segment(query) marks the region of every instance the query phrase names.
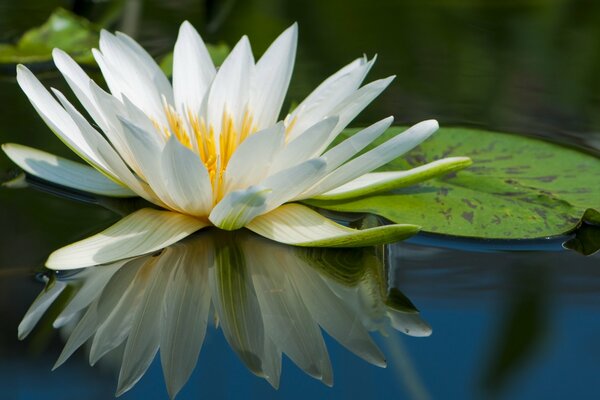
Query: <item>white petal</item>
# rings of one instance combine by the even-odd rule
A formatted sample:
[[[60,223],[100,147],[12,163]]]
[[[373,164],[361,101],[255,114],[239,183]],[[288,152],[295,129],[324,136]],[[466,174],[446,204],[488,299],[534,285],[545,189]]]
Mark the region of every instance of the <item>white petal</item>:
[[[88,122],[74,107],[66,98],[63,94],[58,91],[53,89],[55,94],[65,109],[70,115],[81,131],[83,135],[90,139],[90,143],[94,146],[98,154],[98,158],[102,160],[104,167],[101,171],[106,174],[114,181],[128,187],[135,192],[149,201],[153,201],[154,194],[136,178],[115,150]]]
[[[224,183],[224,192],[227,193],[234,190],[244,189],[252,185],[259,183],[267,174],[274,156],[279,150],[284,143],[285,134],[282,122],[274,126],[255,133],[242,142],[233,154],[226,167]]]
[[[163,183],[177,207],[187,213],[198,216],[207,216],[212,206],[213,198],[212,187],[208,171],[198,156],[193,152],[184,146],[173,136],[168,141],[163,150],[160,163]]]
[[[267,197],[267,205],[263,212],[267,212],[292,199],[319,180],[326,169],[326,163],[323,158],[309,160],[290,168],[281,171],[269,177],[262,182],[263,186],[271,189]]]
[[[303,205],[293,203],[284,205],[266,214],[257,217],[247,224],[247,228],[264,237],[278,242],[292,245],[312,247],[358,247],[389,243],[404,239],[418,232],[419,227],[412,225],[387,225],[369,229],[357,230],[340,225],[324,217],[315,211]]]
[[[248,38],[245,35],[236,45],[219,69],[214,80],[209,93],[207,108],[207,117],[209,126],[213,126],[217,138],[221,131],[225,113],[232,118],[235,129],[239,132],[241,128],[242,120],[245,112],[249,97],[250,82],[253,74],[254,66],[254,62]]]
[[[430,179],[455,171],[465,168],[472,164],[471,158],[466,157],[453,157],[441,159],[406,171],[392,171],[369,173],[361,176],[343,185],[321,195],[313,197],[322,200],[338,200],[374,194],[412,185]]]
[[[32,148],[16,144],[2,144],[2,150],[8,155],[11,160],[26,172],[34,176],[59,185],[82,191],[106,196],[121,197],[133,197],[138,196],[128,188],[118,184],[109,179],[96,170],[86,165],[63,158]]]
[[[362,87],[350,95],[334,108],[331,110],[331,114],[338,115],[339,121],[337,126],[327,143],[328,146],[342,130],[367,106],[386,89],[395,77],[394,76],[374,81]]]
[[[87,162],[95,167],[104,171],[108,170],[106,163],[98,153],[98,146],[102,145],[105,141],[100,135],[94,136],[81,132],[78,126],[64,108],[57,102],[37,79],[26,67],[19,65],[17,68],[17,81],[29,99],[36,110],[54,133],[70,148]]]
[[[98,124],[103,131],[108,130],[108,126],[105,121],[105,118],[94,97],[90,89],[90,78],[78,64],[66,53],[59,49],[55,48],[52,53],[55,64],[67,82],[79,101],[90,115],[94,121]]]
[[[227,230],[232,230],[241,228],[258,215],[265,213],[279,206],[314,184],[321,177],[320,172],[325,169],[326,161],[319,159],[313,159],[275,174],[266,179],[259,185],[249,187],[249,188],[228,193],[215,207],[208,218],[214,225]]]
[[[327,138],[335,126],[337,125],[338,117],[329,117],[317,123],[311,127],[301,135],[287,144],[276,156],[272,163],[270,170],[271,174],[275,173],[287,168],[297,165],[302,162],[320,155],[322,147],[324,142],[324,138]]]
[[[298,33],[297,24],[295,23],[280,35],[267,50],[257,63],[250,93],[250,102],[257,129],[262,129],[271,126],[277,121],[289,84],[295,60]]]
[[[97,130],[93,128],[90,124],[62,93],[55,89],[52,90],[62,105],[69,114],[83,135],[87,138],[98,154],[98,158],[102,160],[104,168],[113,179],[124,183],[136,192],[140,192],[140,185],[137,179],[131,172],[123,160],[115,150],[104,138]]]
[[[104,132],[107,138],[130,168],[139,176],[143,179],[143,175],[134,154],[135,149],[131,149],[127,140],[127,136],[122,125],[121,119],[128,113],[124,104],[98,86],[94,81],[89,81],[89,88],[98,106],[105,118],[105,122],[108,127]],[[127,101],[125,97],[124,101]]]
[[[362,155],[348,162],[337,169],[327,176],[313,188],[309,192],[313,195],[322,194],[340,186],[393,160],[399,156],[415,147],[432,135],[438,128],[438,123],[434,120],[429,120],[418,123],[404,132]]]
[[[209,220],[216,226],[222,229],[229,230],[233,230],[241,228],[258,215],[266,211],[266,200],[270,190],[262,186],[252,186],[246,189],[235,191],[228,194],[214,207],[209,216]]]
[[[186,211],[176,206],[176,202],[173,200],[164,180],[160,162],[156,161],[161,159],[161,155],[163,151],[163,144],[158,141],[152,136],[152,132],[148,132],[136,125],[123,118],[119,118],[122,125],[123,135],[122,137],[127,147],[131,152],[131,156],[137,166],[138,174],[149,184],[156,195],[162,201],[159,205],[163,203],[170,208],[182,212]]]
[[[216,73],[216,70],[206,47],[199,34],[189,22],[186,21],[181,24],[178,37],[175,45],[173,59],[173,88],[176,108],[183,116],[190,112],[194,115],[198,115],[201,108],[202,101]]]
[[[327,161],[327,170],[330,172],[337,168],[366,147],[387,130],[393,121],[393,117],[388,117],[358,132],[334,147],[323,154],[323,156]]]
[[[66,283],[55,279],[53,282],[47,285],[30,306],[18,327],[18,338],[21,340],[28,336],[44,314],[66,287]]]
[[[48,268],[61,270],[78,268],[107,263],[156,251],[180,240],[194,232],[208,225],[206,221],[178,213],[148,209],[141,209],[127,216],[104,231],[93,236],[62,248],[52,253],[45,264]]]
[[[143,56],[133,45],[122,38],[118,38],[107,31],[102,31],[100,37],[100,49],[102,56],[96,58],[106,80],[113,95],[120,99],[125,95],[147,114],[161,122],[165,122],[165,115],[163,107],[163,97],[172,105],[172,90],[169,83],[162,81],[166,78],[149,55]]]
[[[288,117],[289,121],[295,121],[288,133],[290,138],[292,139],[323,118],[329,115],[336,115],[332,110],[358,88],[373,64],[375,60],[367,61],[366,57],[355,60],[328,78],[323,82],[303,101],[298,106]]]
[[[134,53],[140,62],[140,65],[146,72],[151,79],[153,83],[158,89],[159,93],[166,98],[167,102],[172,105],[174,104],[173,99],[173,93],[171,83],[158,64],[148,52],[132,38],[121,32],[116,32],[115,37],[132,52]]]

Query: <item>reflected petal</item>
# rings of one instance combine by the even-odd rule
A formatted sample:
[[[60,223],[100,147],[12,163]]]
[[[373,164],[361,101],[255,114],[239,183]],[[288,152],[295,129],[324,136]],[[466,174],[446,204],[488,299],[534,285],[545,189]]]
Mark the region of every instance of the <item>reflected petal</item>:
[[[374,248],[344,249],[297,248],[266,240],[247,231],[225,232],[218,230],[207,230],[166,248],[161,252],[79,271],[42,295],[34,304],[24,319],[27,334],[64,287],[71,284],[74,295],[68,299],[55,323],[57,326],[81,316],[56,364],[60,365],[81,345],[92,338],[89,356],[91,365],[110,352],[121,360],[117,395],[130,389],[143,375],[159,349],[168,393],[173,398],[188,380],[197,362],[212,311],[228,343],[250,371],[266,379],[274,388],[278,388],[284,353],[304,372],[328,385],[333,383],[333,373],[321,328],[358,356],[375,365],[385,366],[384,357],[369,335],[369,331],[384,331],[387,325],[413,336],[428,336],[431,331],[407,298],[396,289],[382,290],[383,265]]]

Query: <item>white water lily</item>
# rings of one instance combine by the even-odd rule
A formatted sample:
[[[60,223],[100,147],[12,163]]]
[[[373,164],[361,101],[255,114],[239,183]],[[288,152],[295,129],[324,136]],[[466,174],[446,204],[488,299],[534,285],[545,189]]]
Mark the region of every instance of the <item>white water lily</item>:
[[[282,121],[278,119],[293,69],[298,30],[295,24],[280,35],[256,63],[246,36],[241,39],[218,70],[214,65],[200,36],[189,23],[183,22],[175,45],[172,84],[149,54],[131,38],[123,34],[101,33],[99,49],[92,51],[110,91],[101,88],[63,51],[55,49],[53,55],[55,63],[79,101],[100,131],[79,112],[60,91],[52,88],[53,96],[25,66],[17,66],[17,81],[39,114],[56,135],[91,167],[20,145],[6,144],[1,147],[11,159],[28,173],[64,186],[101,195],[122,197],[139,196],[166,210],[161,213],[142,210],[98,235],[55,252],[46,263],[49,268],[78,268],[142,254],[162,248],[200,229],[212,225],[228,231],[245,227],[276,241],[296,245],[325,246],[356,246],[395,241],[415,233],[419,228],[411,225],[391,225],[358,232],[336,224],[297,202],[316,197],[321,199],[360,196],[392,188],[403,181],[407,173],[369,173],[423,142],[439,127],[435,120],[424,121],[360,156],[355,156],[384,132],[392,122],[392,117],[381,120],[329,149],[334,140],[353,118],[389,85],[393,76],[360,86],[375,59],[358,58],[324,81]],[[444,166],[464,165],[467,159],[455,158],[441,161]]]
[[[172,398],[176,395],[192,374],[211,321],[215,321],[229,344],[248,369],[277,388],[280,381],[283,353],[309,375],[328,385],[333,384],[333,372],[322,330],[355,355],[376,366],[386,367],[385,358],[369,332],[395,330],[413,336],[429,336],[432,330],[413,307],[393,304],[382,295],[382,265],[372,249],[337,250],[323,249],[305,249],[278,244],[245,231],[230,233],[211,230],[168,247],[158,254],[148,255],[95,268],[84,269],[67,278],[53,280],[33,303],[18,328],[21,340],[28,335],[49,307],[66,287],[71,287],[72,296],[59,306],[60,312],[52,324],[57,328],[70,326],[68,340],[54,367],[60,366],[84,343],[88,343],[89,361],[92,365],[115,351],[119,378],[117,395],[124,393],[137,383],[159,351],[167,389]]]

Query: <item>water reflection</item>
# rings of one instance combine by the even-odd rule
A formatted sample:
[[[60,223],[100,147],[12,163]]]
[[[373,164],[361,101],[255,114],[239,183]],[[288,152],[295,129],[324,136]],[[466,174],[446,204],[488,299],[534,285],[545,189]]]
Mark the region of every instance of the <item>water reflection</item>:
[[[30,308],[19,327],[19,338],[26,337],[51,305],[60,309],[53,326],[70,330],[70,335],[55,367],[66,361],[74,351],[87,342],[92,365],[108,354],[116,354],[120,367],[117,395],[126,392],[141,378],[159,350],[168,393],[173,397],[184,385],[195,367],[209,323],[220,327],[228,343],[250,370],[277,388],[280,380],[282,354],[286,354],[304,372],[328,385],[333,383],[333,373],[321,329],[353,353],[374,365],[385,366],[385,358],[368,333],[374,331],[384,332],[390,327],[412,336],[429,336],[431,329],[408,299],[395,288],[387,289],[385,275],[386,271],[382,248],[338,249],[312,249],[292,247],[271,242],[245,231],[228,232],[209,230],[166,248],[158,253],[71,273],[50,276],[47,286]]]

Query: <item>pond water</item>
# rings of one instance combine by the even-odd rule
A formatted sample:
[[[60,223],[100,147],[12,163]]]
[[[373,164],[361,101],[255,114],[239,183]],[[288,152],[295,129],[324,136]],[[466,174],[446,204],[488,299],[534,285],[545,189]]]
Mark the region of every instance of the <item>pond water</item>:
[[[496,247],[480,243],[449,241],[425,235],[381,249],[320,254],[274,246],[251,236],[214,239],[207,233],[193,238],[189,246],[202,254],[233,253],[252,262],[200,262],[212,287],[205,295],[222,301],[211,312],[198,363],[177,398],[436,398],[596,398],[600,389],[596,381],[600,370],[600,275],[598,254],[586,257],[561,249],[561,239]],[[250,36],[255,52],[261,53],[279,32],[296,20],[300,28],[299,51],[288,102],[305,96],[316,84],[345,63],[362,54],[379,55],[371,74],[372,79],[397,74],[396,82],[353,123],[361,126],[392,114],[401,125],[435,117],[444,126],[473,126],[540,137],[594,151],[600,150],[600,23],[600,4],[583,1],[391,1],[226,1],[126,2],[123,10],[117,2],[16,1],[0,1],[0,41],[14,41],[25,29],[42,23],[56,6],[74,9],[94,21],[117,14],[113,27],[132,34],[158,58],[172,47],[181,19],[189,19],[209,41],[233,44],[244,32]],[[0,191],[0,308],[3,321],[0,327],[0,380],[4,398],[110,399],[117,389],[119,353],[89,368],[86,351],[79,351],[57,370],[50,372],[69,335],[68,329],[54,330],[50,324],[60,310],[52,308],[24,341],[17,341],[17,326],[44,285],[38,273],[50,251],[107,227],[119,218],[119,213],[94,203],[73,201],[33,188]],[[333,371],[333,387],[328,387],[283,356],[279,390],[251,372],[259,349],[233,345],[236,329],[268,314],[273,317],[260,331],[278,351],[291,352],[306,331],[305,354],[317,352],[319,336],[305,328],[318,323],[329,333],[322,333]],[[0,70],[0,142],[18,142],[72,158],[68,149],[46,128],[16,84],[13,65]],[[263,293],[277,292],[285,280],[309,311],[299,325],[270,314],[266,297],[257,296],[257,276],[263,277]],[[385,370],[364,360],[340,344],[345,330],[350,334],[367,328],[388,362]],[[168,398],[160,360],[157,356],[139,382],[121,398],[128,399]],[[260,310],[242,312],[233,302],[234,284],[250,287],[248,304],[260,303]],[[354,327],[325,318],[335,303],[356,318]],[[405,335],[406,320],[391,327],[382,322],[403,311],[417,328]],[[65,84],[50,67],[42,75],[45,85],[66,89]],[[0,154],[0,175],[9,176],[15,170],[6,156]],[[317,297],[306,296],[308,281],[322,285]],[[342,265],[355,272],[352,279],[335,275]],[[228,253],[208,243],[231,243]],[[179,249],[176,258],[199,258]],[[271,255],[279,261],[281,270],[264,258]],[[60,277],[74,283],[78,275]]]

